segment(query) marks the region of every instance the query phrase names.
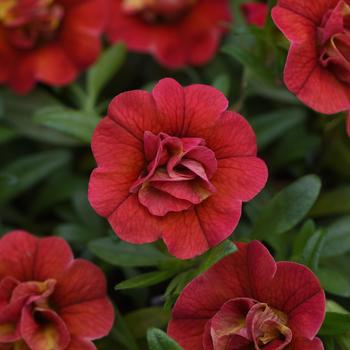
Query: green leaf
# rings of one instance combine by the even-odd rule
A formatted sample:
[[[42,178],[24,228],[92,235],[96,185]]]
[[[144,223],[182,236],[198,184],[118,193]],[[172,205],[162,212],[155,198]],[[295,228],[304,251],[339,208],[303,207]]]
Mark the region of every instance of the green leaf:
[[[233,253],[237,251],[237,248],[233,242],[229,240],[226,240],[216,247],[213,248],[203,255],[201,264],[200,265],[197,270],[198,274],[200,274],[204,272],[216,263],[226,256]]]
[[[321,187],[321,181],[316,175],[309,175],[301,178],[285,188],[274,197],[265,207],[256,220],[253,235],[260,238],[283,233],[295,227],[307,214],[318,197]]]
[[[87,75],[88,109],[92,109],[94,106],[99,95],[101,91],[110,80],[118,71],[123,63],[126,56],[126,50],[124,44],[118,44],[113,46],[112,46],[105,50],[96,64],[89,70]]]
[[[228,75],[226,74],[221,74],[214,80],[212,84],[213,86],[214,87],[219,90],[227,97],[230,89],[230,79]]]
[[[276,87],[275,85],[271,85],[264,83],[260,81],[250,80],[247,87],[247,95],[256,95],[261,96],[268,99],[277,101],[296,105],[300,105],[300,101],[291,93],[287,89],[280,87]]]
[[[58,145],[69,145],[69,146],[77,144],[76,139],[73,138],[55,130],[48,128],[33,122],[32,118],[36,111],[45,108],[57,108],[62,107],[61,103],[51,95],[44,90],[37,88],[32,92],[24,96],[19,96],[7,90],[2,92],[4,100],[5,117],[9,125],[19,134],[32,139],[51,144]]]
[[[136,338],[140,338],[145,337],[148,329],[154,327],[158,328],[162,328],[166,326],[170,318],[170,312],[163,309],[163,307],[151,307],[147,308],[144,308],[133,311],[125,315],[124,319],[133,335]]]
[[[93,132],[97,124],[101,120],[94,113],[75,110],[66,108],[59,106],[51,107],[42,108],[36,111],[33,120],[36,123],[61,132],[65,134],[73,137],[84,143],[90,143]]]
[[[247,69],[254,77],[267,83],[273,84],[273,76],[269,70],[266,67],[259,57],[256,56],[252,50],[238,45],[236,44],[231,44],[225,45],[222,49],[223,52],[233,57]],[[245,38],[242,34],[242,39]]]
[[[331,336],[323,336],[322,339],[323,344],[325,349],[330,350],[335,350],[335,338]]]
[[[76,190],[74,194],[72,199],[74,210],[77,215],[79,222],[88,229],[96,233],[101,232],[102,228],[102,218],[96,214],[96,213],[92,208],[89,202],[87,192],[85,187],[84,189],[80,189]]]
[[[305,125],[296,125],[295,127],[287,131],[285,135],[281,138],[273,149],[269,161],[270,172],[274,172],[278,169],[283,169],[290,168],[291,163],[303,162],[303,165],[319,151],[321,139],[318,135],[311,134],[308,130],[305,130]],[[294,141],[298,139],[298,143]]]
[[[334,312],[339,313],[346,314],[350,313],[347,310],[337,303],[335,301],[331,300],[327,300],[326,303],[326,311],[329,312]]]
[[[11,129],[4,127],[0,126],[0,144],[5,143],[13,139],[17,136],[15,132]]]
[[[307,220],[303,225],[297,234],[293,242],[293,256],[294,258],[290,260],[296,260],[300,258],[301,258],[303,252],[308,240],[309,240],[311,236],[315,233],[316,229],[315,222],[311,220]]]
[[[35,215],[44,211],[50,210],[55,204],[67,201],[73,196],[73,193],[80,189],[86,191],[86,187],[87,185],[84,179],[76,176],[68,169],[62,169],[51,176],[45,184],[36,195],[31,204],[30,212]],[[56,191],[58,187],[60,190]]]
[[[329,266],[321,266],[317,272],[319,278],[324,289],[330,293],[345,297],[350,297],[350,280],[348,276],[337,269],[337,268]]]
[[[117,326],[113,328],[111,334],[112,336],[119,344],[123,345],[123,349],[132,350],[139,350],[139,347],[136,341],[136,340],[128,327],[125,321],[125,320],[120,313],[119,310],[116,309],[115,315],[116,321]]]
[[[280,137],[283,136],[286,131],[294,127],[302,122],[305,118],[306,113],[304,109],[296,108],[289,108],[275,111],[256,116],[250,119],[251,124],[256,133],[258,145],[261,148],[265,147]]]
[[[326,229],[326,234],[324,247],[322,253],[322,258],[327,258],[336,256],[344,254],[350,251],[350,216],[346,216],[336,221]]]
[[[310,213],[311,216],[317,217],[338,214],[345,214],[350,213],[350,186],[344,186],[331,191],[323,193],[312,209]]]
[[[338,337],[336,339],[338,344],[339,344],[341,350],[350,350],[350,336],[348,335],[344,336]],[[327,347],[326,349],[328,350]]]
[[[322,327],[320,331],[320,335],[340,335],[349,334],[350,336],[350,314],[339,313],[333,312],[327,312],[326,315],[325,320]]]
[[[163,254],[150,244],[139,245],[135,245],[109,238],[100,238],[89,243],[88,247],[90,251],[104,261],[112,265],[118,266],[133,267],[156,266],[164,262],[173,259]]]
[[[98,236],[99,232],[90,228],[77,224],[69,223],[61,224],[57,226],[54,230],[54,234],[62,237],[71,243],[76,243],[82,246],[86,245],[90,241]]]
[[[46,152],[38,153],[21,158],[16,160],[0,171],[0,203],[2,203],[9,200],[25,191],[68,163],[70,159],[70,153],[63,151],[48,151]]]
[[[168,279],[177,273],[177,270],[160,270],[162,271],[157,271],[138,275],[120,283],[114,288],[117,290],[121,290],[137,288],[143,288],[151,286],[159,283],[164,281]]]
[[[177,298],[180,294],[184,287],[194,278],[198,275],[198,272],[194,269],[190,269],[181,273],[180,273],[174,277],[168,285],[164,295],[166,298],[166,300],[164,304],[164,309],[169,310],[171,310],[172,306]]]
[[[310,237],[306,243],[305,247],[302,254],[302,262],[316,272],[317,271],[320,258],[321,252],[324,246],[325,240],[325,232],[322,230],[318,230]]]
[[[9,90],[0,91],[4,102],[4,115],[10,118],[17,115],[26,115],[31,114],[39,108],[50,106],[54,106],[61,105],[59,101],[49,93],[45,89],[37,88],[30,93],[22,96],[17,95]]]
[[[148,342],[149,350],[182,350],[182,348],[172,339],[164,332],[160,329],[152,328],[147,333],[147,338]]]

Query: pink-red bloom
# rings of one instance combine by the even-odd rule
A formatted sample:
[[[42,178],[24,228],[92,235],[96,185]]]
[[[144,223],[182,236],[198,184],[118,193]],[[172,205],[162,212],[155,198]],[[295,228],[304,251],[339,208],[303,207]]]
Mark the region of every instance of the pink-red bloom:
[[[197,65],[204,64],[212,58],[217,50],[219,42],[231,18],[229,0],[113,0],[113,5],[110,22],[107,30],[107,34],[111,42],[123,41],[129,49],[138,52],[152,54],[160,63],[169,68],[177,68],[187,65]]]
[[[268,13],[268,8],[267,4],[262,3],[250,2],[249,3],[245,3],[241,5],[241,8],[243,12],[245,18],[248,24],[256,25],[257,27],[262,28],[264,27],[267,19]]]
[[[326,114],[331,114],[350,110],[350,0],[319,0],[311,3],[307,0],[279,0],[272,12],[272,16],[276,24],[289,40],[291,44],[285,68],[284,79],[288,89],[307,105],[317,111]],[[349,136],[350,131],[348,126]]]
[[[61,86],[72,82],[81,70],[86,68],[96,60],[100,51],[100,38],[107,22],[109,0],[0,0],[0,83],[8,84],[14,90],[21,93],[25,93],[32,89],[37,81],[56,86]]]
[[[106,283],[105,278],[101,270],[88,261],[78,259],[74,260],[71,249],[63,239],[54,237],[40,239],[23,231],[14,231],[7,234],[0,239],[0,350],[91,350],[97,349],[91,341],[106,336],[112,327],[114,316],[113,307],[106,294]]]
[[[196,278],[184,289],[174,307],[172,317],[168,329],[168,334],[176,340],[186,350],[224,350],[229,349],[246,350],[251,349],[280,350],[284,349],[295,350],[322,350],[323,346],[320,340],[315,337],[323,321],[325,313],[325,296],[319,282],[313,273],[305,266],[291,262],[276,262],[265,247],[259,241],[254,241],[249,244],[238,243],[239,251],[223,259],[202,275]]]
[[[240,218],[242,202],[249,201],[263,188],[267,179],[267,170],[264,162],[256,157],[256,139],[253,131],[245,119],[238,114],[227,110],[228,102],[223,94],[210,86],[200,85],[193,85],[183,88],[174,79],[162,79],[150,93],[139,90],[122,93],[113,100],[109,107],[108,116],[101,121],[93,135],[92,148],[98,167],[92,173],[89,186],[89,201],[98,214],[107,218],[119,237],[131,243],[142,243],[151,242],[163,238],[171,254],[181,258],[191,258],[218,244],[232,233]]]

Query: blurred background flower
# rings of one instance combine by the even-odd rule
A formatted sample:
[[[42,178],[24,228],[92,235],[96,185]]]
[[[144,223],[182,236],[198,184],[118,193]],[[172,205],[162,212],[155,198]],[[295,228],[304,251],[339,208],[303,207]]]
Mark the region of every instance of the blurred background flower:
[[[0,4],[0,82],[7,84],[17,92],[25,93],[31,90],[37,81],[56,86],[61,86],[73,82],[77,77],[81,70],[85,69],[98,58],[101,47],[100,39],[106,25],[109,4],[108,0],[86,0],[82,1],[58,0],[2,0]]]

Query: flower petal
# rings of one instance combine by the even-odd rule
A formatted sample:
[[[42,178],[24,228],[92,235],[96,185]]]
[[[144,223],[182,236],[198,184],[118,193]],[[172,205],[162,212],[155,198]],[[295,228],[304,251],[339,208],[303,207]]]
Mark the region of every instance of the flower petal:
[[[184,346],[187,344],[194,344],[193,349],[201,349],[202,343],[202,339],[194,335],[189,326],[192,321],[196,328],[196,334],[200,333],[200,327],[203,327],[200,334],[204,335],[206,321],[212,318],[227,301],[234,298],[255,298],[257,291],[264,287],[269,285],[276,271],[276,264],[273,258],[266,248],[259,241],[254,241],[249,244],[238,244],[239,251],[224,258],[200,276],[195,279],[186,286],[177,301],[173,309],[173,317],[169,324],[168,331],[169,335],[179,342],[186,350],[193,348]]]
[[[72,339],[67,349],[65,350],[96,350],[96,347],[91,341],[77,337],[72,337]]]
[[[71,334],[74,336],[90,339],[95,339],[103,337],[107,335],[112,327],[114,316],[114,311],[112,303],[106,298],[100,298],[64,307],[60,311],[60,316],[64,321]]]
[[[159,181],[151,182],[152,186],[160,190],[168,193],[174,197],[178,199],[182,199],[190,202],[193,204],[199,204],[203,199],[201,194],[206,189],[198,182],[200,181]],[[205,193],[206,195],[211,194],[207,190]]]
[[[289,318],[288,324],[292,331],[294,336],[306,337],[311,339],[316,335],[323,322],[325,311],[325,296],[318,280],[311,270],[304,266],[293,262],[278,262],[276,274],[274,278],[266,288],[260,288],[257,292],[257,300],[262,300],[271,306],[287,314]]]
[[[310,1],[306,0],[279,0],[277,4],[278,6],[289,10],[306,18],[315,23],[315,25],[320,25],[322,19],[327,10],[333,8],[337,4],[339,0],[319,0],[316,2],[311,3]]]
[[[45,83],[56,86],[60,86],[65,85],[73,81],[76,77],[78,73],[77,69],[67,54],[62,47],[57,44],[51,44],[43,47],[37,51],[35,53],[36,66],[35,77],[38,80]]]
[[[197,219],[200,225],[201,229],[207,240],[210,247],[216,246],[231,235],[238,223],[241,215],[241,209],[242,205],[241,201],[235,200],[227,194],[216,192],[200,204],[195,208]]]
[[[264,187],[267,181],[268,175],[268,170],[264,161],[256,157],[239,157],[235,158],[231,158],[218,161],[218,170],[213,179],[212,180],[213,184],[223,192],[230,195],[230,198],[243,201],[248,201],[255,197]]]
[[[178,213],[169,213],[162,221],[163,239],[170,253],[178,258],[183,259],[192,258],[208,250],[210,246],[194,208]]]
[[[12,231],[5,235],[0,240],[0,279],[9,276],[13,277],[20,281],[33,280],[34,260],[38,242],[37,238],[24,231]]]
[[[238,252],[230,255],[222,260],[186,286],[175,305],[173,312],[173,319],[211,318],[221,307],[226,301],[235,298],[245,297],[255,299],[256,291],[267,285],[271,282],[276,270],[276,264],[273,258],[266,248],[259,241],[254,241],[249,244],[238,243]],[[213,281],[216,283],[216,288],[211,288]]]
[[[30,348],[38,350],[59,349],[65,349],[70,342],[70,334],[68,329],[61,318],[53,311],[48,309],[37,310],[33,313],[30,307],[26,307],[22,312],[21,323],[21,334],[25,342]],[[40,320],[43,324],[39,323],[34,319],[35,315],[40,315]]]
[[[105,28],[107,19],[109,14],[110,6],[110,0],[64,0],[64,6],[69,8],[64,19],[64,27],[71,29],[79,28],[79,29],[91,34],[91,35],[98,36],[102,33]]]
[[[210,331],[214,346],[215,349],[229,349],[230,339],[233,336],[240,336],[237,340],[241,340],[246,346],[251,340],[246,327],[245,320],[249,311],[256,302],[254,300],[246,298],[237,298],[232,300],[227,301],[215,315],[211,320],[211,327]]]
[[[143,140],[145,131],[150,131],[155,134],[158,134],[162,129],[162,125],[153,96],[148,92],[141,90],[135,90],[122,93],[115,97],[110,104],[108,112],[108,116],[116,122],[117,124],[142,142]]]
[[[16,55],[17,56],[14,60],[14,64],[17,66],[12,70],[12,74],[9,77],[9,84],[11,88],[16,92],[22,94],[28,93],[35,85],[37,65],[37,59],[36,54],[32,52],[28,54]]]
[[[172,135],[181,135],[185,121],[185,108],[184,89],[178,82],[173,79],[166,78],[161,80],[160,80],[154,88],[152,92],[155,102],[161,118],[164,120],[165,128],[162,132],[168,133]]]
[[[350,109],[350,102],[344,87],[342,83],[337,80],[333,74],[326,69],[320,66],[317,55],[316,47],[308,44],[293,44],[290,49],[286,64],[284,77],[285,83],[290,91],[297,95],[299,99],[310,107],[319,112],[326,114],[331,114]]]
[[[94,62],[100,53],[101,47],[101,42],[100,37],[105,27],[107,21],[109,6],[109,1],[105,0],[89,0],[87,1],[81,2],[69,9],[66,13],[60,33],[60,42],[69,56],[80,69],[85,68]]]
[[[289,40],[293,42],[297,42],[308,41],[309,46],[316,45],[316,33],[317,27],[313,21],[302,14],[299,14],[290,9],[279,6],[277,6],[272,9],[272,17],[274,21],[277,26],[281,31]]]
[[[152,215],[163,216],[170,212],[179,212],[187,209],[191,207],[192,203],[186,200],[181,199],[173,197],[168,193],[162,191],[150,185],[146,185],[141,188],[138,193],[139,202],[146,207]]]
[[[213,126],[221,116],[221,114],[228,108],[228,101],[222,92],[210,86],[198,84],[188,86],[184,89],[185,95],[185,110],[186,118],[183,129],[183,135],[191,137],[200,137],[205,139],[208,134],[213,131],[212,128]]]
[[[101,270],[97,266],[86,260],[76,259],[70,266],[57,282],[55,290],[52,296],[53,303],[57,306],[58,310],[64,307],[97,299],[104,298],[106,294],[106,282],[105,277]]]
[[[297,338],[293,341],[292,348],[294,350],[324,350],[324,347],[320,339],[319,338],[315,338],[311,340],[306,338]]]
[[[90,178],[89,187],[89,200],[93,208],[102,216],[109,216],[130,194],[130,189],[132,185],[138,178],[145,166],[145,161],[142,149],[142,143],[118,125],[110,118],[104,118],[98,125],[94,133],[92,140],[92,149],[97,162],[100,167],[94,170]]]
[[[223,113],[212,130],[211,129],[206,138],[207,146],[214,151],[217,159],[221,159],[233,157],[248,156],[255,156],[257,152],[256,137],[254,131],[246,119],[239,114],[231,111],[228,111]]]
[[[161,236],[162,231],[160,225],[160,218],[154,216],[150,214],[147,208],[140,204],[138,199],[137,194],[132,194],[121,204],[117,210],[110,215],[108,219],[116,234],[122,239],[128,242],[136,244],[149,243],[158,240]]]
[[[73,261],[73,254],[69,246],[66,241],[61,238],[57,237],[48,237],[39,240],[37,246],[35,262],[34,269],[34,274],[33,279],[36,281],[44,281],[48,279],[54,279],[59,278]]]
[[[175,339],[184,350],[203,350],[203,344],[202,346],[203,336],[203,331],[208,321],[207,319],[198,319],[194,318],[192,319],[174,319],[169,322],[167,331],[169,336]],[[204,349],[207,350],[207,348]]]

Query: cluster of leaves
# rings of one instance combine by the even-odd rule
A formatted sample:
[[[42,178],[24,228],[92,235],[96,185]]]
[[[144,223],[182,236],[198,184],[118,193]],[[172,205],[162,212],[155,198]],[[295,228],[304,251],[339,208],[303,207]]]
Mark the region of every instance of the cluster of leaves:
[[[80,80],[65,88],[39,87],[29,95],[18,97],[2,87],[0,92],[0,234],[15,228],[22,228],[36,234],[61,236],[70,242],[77,254],[93,261],[104,270],[108,278],[111,296],[117,308],[116,326],[108,337],[97,344],[99,349],[117,348],[127,350],[143,349],[148,345],[151,350],[181,349],[159,329],[165,329],[174,302],[187,283],[225,256],[236,251],[235,245],[230,239],[196,259],[181,261],[169,256],[161,243],[136,246],[119,241],[105,221],[98,217],[89,206],[86,195],[88,179],[94,163],[89,146],[94,128],[105,112],[109,101],[119,92],[136,88],[150,89],[156,81],[165,76],[173,76],[183,84],[198,83],[210,84],[223,91],[232,103],[232,109],[237,110],[247,118],[256,132],[260,155],[268,164],[270,175],[268,185],[260,195],[244,207],[244,215],[232,239],[242,241],[261,240],[271,249],[277,260],[290,260],[305,264],[316,273],[327,293],[328,302],[326,319],[320,333],[327,349],[350,350],[350,241],[350,141],[345,137],[343,116],[330,117],[320,116],[304,107],[284,88],[281,79],[287,44],[270,19],[264,29],[248,26],[240,16],[239,4],[243,1],[232,1],[235,23],[221,50],[209,65],[199,68],[186,68],[175,72],[163,70],[149,57],[127,53],[124,47],[118,44],[105,50],[98,61]]]

